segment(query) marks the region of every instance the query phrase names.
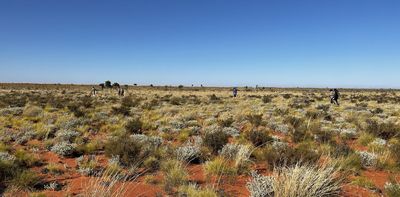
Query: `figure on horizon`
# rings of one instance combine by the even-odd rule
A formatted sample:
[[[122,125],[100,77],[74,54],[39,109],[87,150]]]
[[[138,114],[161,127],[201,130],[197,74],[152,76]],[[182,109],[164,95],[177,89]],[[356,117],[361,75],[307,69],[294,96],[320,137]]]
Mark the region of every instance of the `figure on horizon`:
[[[124,96],[124,89],[122,88],[118,88],[118,95],[120,96]]]
[[[92,96],[96,96],[96,92],[97,92],[96,88],[93,86],[92,85],[91,94]]]
[[[339,105],[339,104],[338,100],[340,95],[338,90],[336,89],[330,89],[330,102],[333,104]]]
[[[237,97],[237,91],[238,91],[236,87],[234,87],[233,90],[233,97]]]

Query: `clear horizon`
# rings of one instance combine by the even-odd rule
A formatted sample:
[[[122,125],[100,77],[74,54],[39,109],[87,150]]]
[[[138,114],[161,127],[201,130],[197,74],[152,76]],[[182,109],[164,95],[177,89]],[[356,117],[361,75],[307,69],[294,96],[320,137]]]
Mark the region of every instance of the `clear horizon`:
[[[230,86],[309,87],[323,88],[327,87],[350,88],[400,88],[400,27],[398,23],[400,16],[400,2],[388,0],[380,1],[369,0],[339,1],[318,0],[294,1],[186,1],[182,0],[162,1],[52,1],[29,1],[0,1],[0,82],[97,84],[108,80],[122,84],[161,85]]]

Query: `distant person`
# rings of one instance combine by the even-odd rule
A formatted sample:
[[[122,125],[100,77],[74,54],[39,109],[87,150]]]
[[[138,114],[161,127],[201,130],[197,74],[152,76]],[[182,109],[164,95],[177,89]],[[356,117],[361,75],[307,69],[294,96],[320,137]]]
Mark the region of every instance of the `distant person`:
[[[330,89],[330,102],[333,104],[339,105],[339,104],[338,100],[340,95],[338,90],[336,89]]]
[[[236,87],[234,87],[233,90],[233,97],[237,97],[237,93],[238,91]]]
[[[92,87],[91,94],[92,96],[96,96],[97,89],[96,91],[96,89],[93,85]]]
[[[124,96],[124,92],[125,93],[123,88],[118,88],[118,95],[120,96]]]

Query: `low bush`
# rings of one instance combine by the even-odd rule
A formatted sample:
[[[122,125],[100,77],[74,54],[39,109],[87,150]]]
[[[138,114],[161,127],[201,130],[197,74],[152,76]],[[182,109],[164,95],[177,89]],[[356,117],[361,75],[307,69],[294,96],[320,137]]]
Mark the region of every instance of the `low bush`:
[[[216,157],[215,159],[211,161],[207,161],[204,165],[204,169],[206,174],[209,179],[213,176],[217,177],[218,180],[221,177],[228,177],[228,179],[233,177],[233,176],[237,175],[237,169],[230,165],[228,161],[220,157]]]
[[[229,118],[224,118],[218,119],[218,124],[222,127],[230,127],[234,121],[235,120],[231,117],[227,117]]]
[[[399,183],[391,182],[387,182],[389,183],[385,183],[384,188],[384,193],[389,197],[399,197],[400,195],[400,185]]]
[[[108,157],[117,156],[119,156],[121,164],[128,166],[134,164],[136,164],[142,160],[143,156],[141,153],[142,145],[141,143],[127,135],[128,134],[124,134],[119,136],[118,136],[111,139],[105,144],[105,152]]]
[[[208,187],[204,188],[201,188],[196,185],[192,184],[188,185],[186,185],[179,187],[178,194],[179,192],[179,196],[196,197],[217,197],[219,196],[216,191],[212,188]]]
[[[251,115],[247,115],[246,118],[253,126],[257,127],[261,125],[262,121],[262,114],[249,114]]]
[[[264,95],[262,98],[262,102],[264,103],[268,103],[272,102],[272,96],[268,95]]]
[[[304,146],[299,146],[295,148],[288,147],[288,146],[281,148],[269,146],[265,148],[264,147],[263,152],[264,156],[262,157],[267,159],[267,162],[269,166],[274,167],[289,166],[294,165],[298,163],[310,163],[312,164],[317,162],[320,157],[320,154],[318,153],[310,147]]]
[[[249,167],[250,162],[251,163],[250,159],[251,153],[249,146],[238,144],[228,144],[224,146],[220,152],[220,156],[221,156],[229,161],[233,162],[234,166],[237,170],[238,174],[240,174],[248,171]]]
[[[24,110],[23,115],[30,118],[35,118],[41,115],[43,112],[42,108],[37,106],[26,106]]]
[[[209,148],[215,153],[218,153],[219,149],[220,151],[224,145],[228,143],[228,135],[221,131],[209,131],[211,132],[206,132],[203,137],[203,144]]]
[[[370,181],[372,180],[365,178],[367,177],[356,177],[351,183],[358,186],[372,190],[372,189],[376,189],[376,187],[373,182],[374,181]]]
[[[184,145],[186,146],[178,147],[175,152],[176,156],[179,161],[190,162],[199,162],[201,153],[200,148],[201,147],[190,145]]]
[[[175,188],[185,184],[188,180],[188,175],[187,171],[184,170],[184,168],[181,163],[175,160],[169,160],[162,164],[161,168],[164,173],[164,187],[167,192],[170,192]]]
[[[387,140],[393,137],[398,136],[400,135],[400,126],[392,122],[379,122],[375,120],[369,119],[367,120],[366,121],[366,125],[367,123],[366,130],[367,132],[377,136],[383,139]]]
[[[76,150],[76,144],[68,143],[70,142],[66,142],[62,141],[64,142],[57,143],[51,147],[51,151],[59,155],[64,156],[70,156],[74,155],[74,154]]]
[[[11,180],[10,184],[15,187],[23,189],[32,189],[40,182],[40,178],[35,172],[28,170],[24,170],[22,171],[17,173],[17,175]]]
[[[357,153],[360,157],[361,158],[361,162],[362,166],[367,167],[375,167],[377,164],[378,160],[378,156],[376,154],[364,151],[358,151]]]
[[[141,134],[142,132],[143,123],[142,122],[139,118],[134,118],[136,119],[132,119],[127,122],[125,126],[126,131],[133,134]]]
[[[148,158],[144,160],[143,165],[145,168],[151,172],[153,172],[159,169],[160,165],[160,160],[153,156],[151,156],[149,157]]]
[[[339,170],[331,166],[302,165],[298,164],[293,166],[276,168],[272,176],[270,177],[261,177],[258,175],[253,173],[253,180],[248,183],[247,185],[252,197],[268,196],[281,197],[298,197],[321,196],[336,196],[340,195],[341,188],[343,183],[343,179],[340,175]]]
[[[248,138],[249,140],[253,145],[257,147],[260,146],[265,146],[267,143],[272,141],[272,139],[268,134],[266,131],[260,130],[251,130],[248,134]]]

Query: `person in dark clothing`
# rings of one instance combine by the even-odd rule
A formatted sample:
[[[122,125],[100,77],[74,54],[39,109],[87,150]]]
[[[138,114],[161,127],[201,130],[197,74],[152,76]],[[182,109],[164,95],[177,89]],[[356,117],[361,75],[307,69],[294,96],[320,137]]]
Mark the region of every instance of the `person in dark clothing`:
[[[234,87],[233,90],[233,97],[236,97],[237,95],[237,91],[238,91],[236,87]]]
[[[338,90],[336,89],[330,89],[330,100],[332,104],[334,104],[339,105],[339,104],[338,100],[340,95]]]
[[[96,88],[93,86],[91,91],[91,95],[94,96],[96,96],[96,92],[97,92]]]

